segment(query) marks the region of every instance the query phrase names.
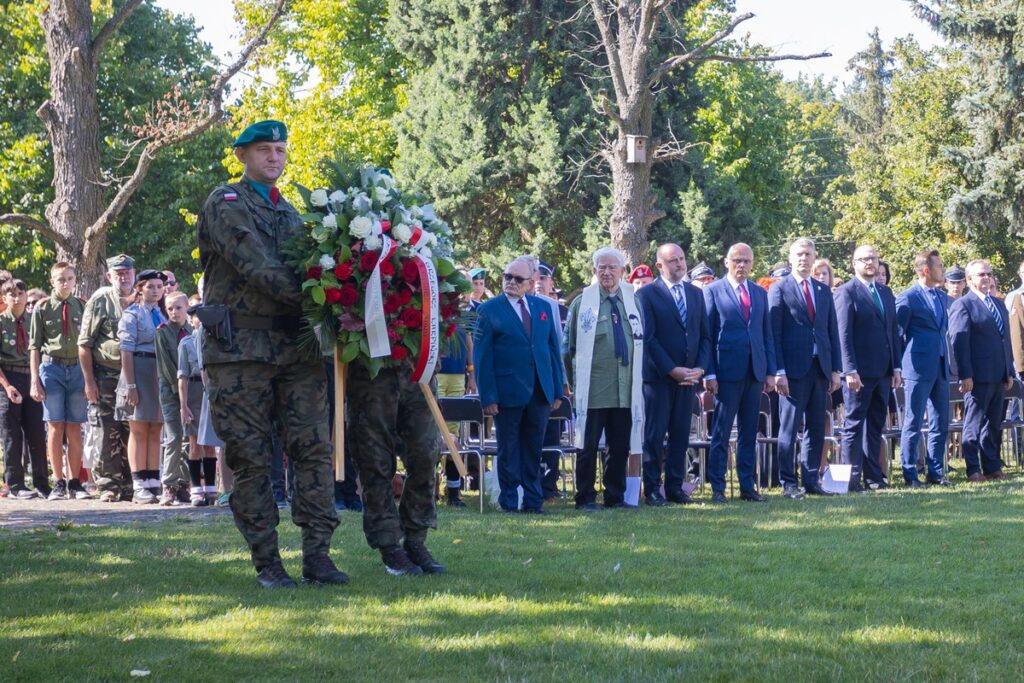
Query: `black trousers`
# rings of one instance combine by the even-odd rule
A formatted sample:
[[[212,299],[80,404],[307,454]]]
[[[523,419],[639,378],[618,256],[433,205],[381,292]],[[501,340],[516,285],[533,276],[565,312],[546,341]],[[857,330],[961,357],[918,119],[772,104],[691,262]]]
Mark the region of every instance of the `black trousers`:
[[[605,435],[607,454],[604,461],[603,483],[604,487],[604,506],[610,507],[624,502],[625,482],[632,424],[631,408],[602,408],[588,410],[584,436],[583,448],[577,453],[577,492],[574,503],[578,506],[596,502],[596,457],[601,435]]]
[[[25,487],[25,469],[23,455],[26,448],[30,457],[34,487],[38,490],[49,490],[48,465],[42,404],[32,399],[30,395],[30,378],[28,372],[22,373],[5,368],[4,372],[10,384],[23,396],[20,404],[11,403],[5,391],[0,390],[0,445],[3,449],[5,465],[4,481],[10,487]]]

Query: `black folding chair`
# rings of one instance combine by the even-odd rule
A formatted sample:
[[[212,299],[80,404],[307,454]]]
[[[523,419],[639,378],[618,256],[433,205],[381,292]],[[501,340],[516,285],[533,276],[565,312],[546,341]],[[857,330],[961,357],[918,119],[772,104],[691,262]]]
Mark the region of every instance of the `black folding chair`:
[[[560,407],[550,413],[549,420],[559,423],[560,440],[558,445],[543,446],[542,453],[556,453],[559,458],[559,467],[563,491],[568,495],[566,462],[571,460],[573,465],[572,470],[573,489],[575,492],[575,458],[579,449],[576,446],[575,415],[572,400],[566,397],[562,397]]]
[[[493,457],[497,451],[487,447],[484,441],[484,416],[479,397],[475,396],[463,397],[439,397],[438,402],[442,415],[446,422],[459,423],[459,432],[456,442],[460,456],[473,455],[477,457],[480,501],[480,511],[484,511],[486,462],[488,457]],[[480,438],[476,441],[469,436],[473,425],[477,428]],[[448,450],[446,446],[441,450],[442,455],[448,454]]]

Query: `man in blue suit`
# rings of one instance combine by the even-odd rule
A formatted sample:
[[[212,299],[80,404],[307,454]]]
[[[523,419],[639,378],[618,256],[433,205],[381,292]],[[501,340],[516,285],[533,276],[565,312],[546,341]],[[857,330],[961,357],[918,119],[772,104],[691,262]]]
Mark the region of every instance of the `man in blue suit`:
[[[863,491],[862,478],[870,489],[884,488],[883,473],[878,459],[891,391],[902,384],[901,365],[902,347],[899,339],[894,295],[887,286],[875,282],[879,261],[878,253],[873,246],[863,245],[855,249],[853,261],[855,276],[836,290],[835,300],[845,381],[843,395],[846,412],[842,438],[842,448],[845,461],[853,466],[849,491],[854,492]]]
[[[661,276],[637,292],[644,322],[644,348],[643,387],[646,413],[643,449],[643,473],[645,498],[648,505],[663,506],[669,503],[689,504],[693,500],[681,489],[686,472],[686,453],[689,443],[695,385],[702,379],[710,358],[710,338],[702,291],[683,280],[687,272],[686,256],[680,246],[669,243],[658,248],[656,266]],[[664,468],[664,495],[660,492],[662,473],[661,451],[667,431],[668,439]]]
[[[503,295],[488,300],[477,308],[477,328],[473,353],[477,383],[485,414],[494,416],[497,435],[498,474],[501,491],[498,502],[505,512],[516,512],[519,507],[517,486],[523,489],[522,513],[543,513],[540,465],[543,439],[550,412],[560,405],[560,392],[563,382],[560,354],[560,329],[548,303],[527,293],[535,273],[534,259],[520,256],[509,264],[503,274]]]
[[[962,444],[968,479],[974,482],[1005,478],[1000,457],[1001,428],[1004,412],[1004,390],[1012,385],[1014,378],[1013,357],[1010,341],[1009,315],[1001,299],[991,296],[994,284],[991,266],[987,260],[973,260],[966,267],[969,290],[950,305],[949,312],[949,329],[953,351],[959,370],[960,387],[965,396],[965,411]]]
[[[928,417],[927,470],[926,481],[931,484],[949,486],[943,467],[943,456],[946,446],[949,421],[949,390],[950,368],[947,339],[948,311],[951,300],[943,289],[945,270],[938,250],[920,252],[913,263],[918,283],[901,293],[896,300],[897,321],[904,350],[901,364],[906,398],[903,429],[901,436],[901,456],[904,479],[909,487],[921,487],[917,469],[917,455],[926,406]]]
[[[776,355],[769,321],[767,295],[762,288],[748,280],[753,264],[753,252],[747,244],[738,243],[729,248],[725,261],[727,276],[703,289],[712,347],[705,386],[716,398],[711,432],[708,477],[713,489],[712,503],[724,503],[728,452],[733,422],[737,424],[736,464],[742,500],[761,502],[765,500],[755,488],[756,439],[761,395],[763,391],[774,388],[775,361]]]
[[[801,237],[791,245],[789,252],[790,273],[772,285],[768,293],[769,313],[776,357],[776,388],[780,397],[779,474],[785,497],[801,499],[804,492],[814,495],[831,495],[821,487],[818,476],[824,443],[827,393],[839,389],[841,362],[837,320],[832,294],[828,287],[810,276],[817,255],[814,241]],[[801,419],[805,426],[806,438],[800,455],[804,491],[798,487],[795,465],[795,448]]]

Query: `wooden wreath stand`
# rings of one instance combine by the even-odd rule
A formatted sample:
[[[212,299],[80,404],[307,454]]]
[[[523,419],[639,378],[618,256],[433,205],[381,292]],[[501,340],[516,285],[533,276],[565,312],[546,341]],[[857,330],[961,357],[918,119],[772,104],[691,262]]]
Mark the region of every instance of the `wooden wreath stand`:
[[[334,423],[334,468],[336,481],[343,481],[345,477],[345,409],[347,364],[340,361],[340,356],[336,351],[334,355],[335,360],[334,365],[335,408]],[[418,383],[435,422],[447,446],[450,456],[455,463],[461,477],[468,478],[468,471],[455,442],[448,428],[436,399],[428,384]]]

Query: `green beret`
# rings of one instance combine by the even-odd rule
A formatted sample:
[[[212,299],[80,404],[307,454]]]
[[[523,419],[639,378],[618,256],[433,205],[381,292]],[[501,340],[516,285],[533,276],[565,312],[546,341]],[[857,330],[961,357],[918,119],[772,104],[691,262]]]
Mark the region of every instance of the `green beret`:
[[[253,124],[244,129],[242,133],[233,141],[232,147],[238,147],[257,142],[282,142],[287,140],[287,129],[284,123],[273,120],[265,120]]]
[[[131,257],[124,254],[119,254],[119,255],[111,257],[106,260],[106,265],[108,270],[113,269],[135,269],[135,262]]]
[[[474,268],[469,271],[470,279],[482,279],[486,278],[487,272],[484,268]]]

